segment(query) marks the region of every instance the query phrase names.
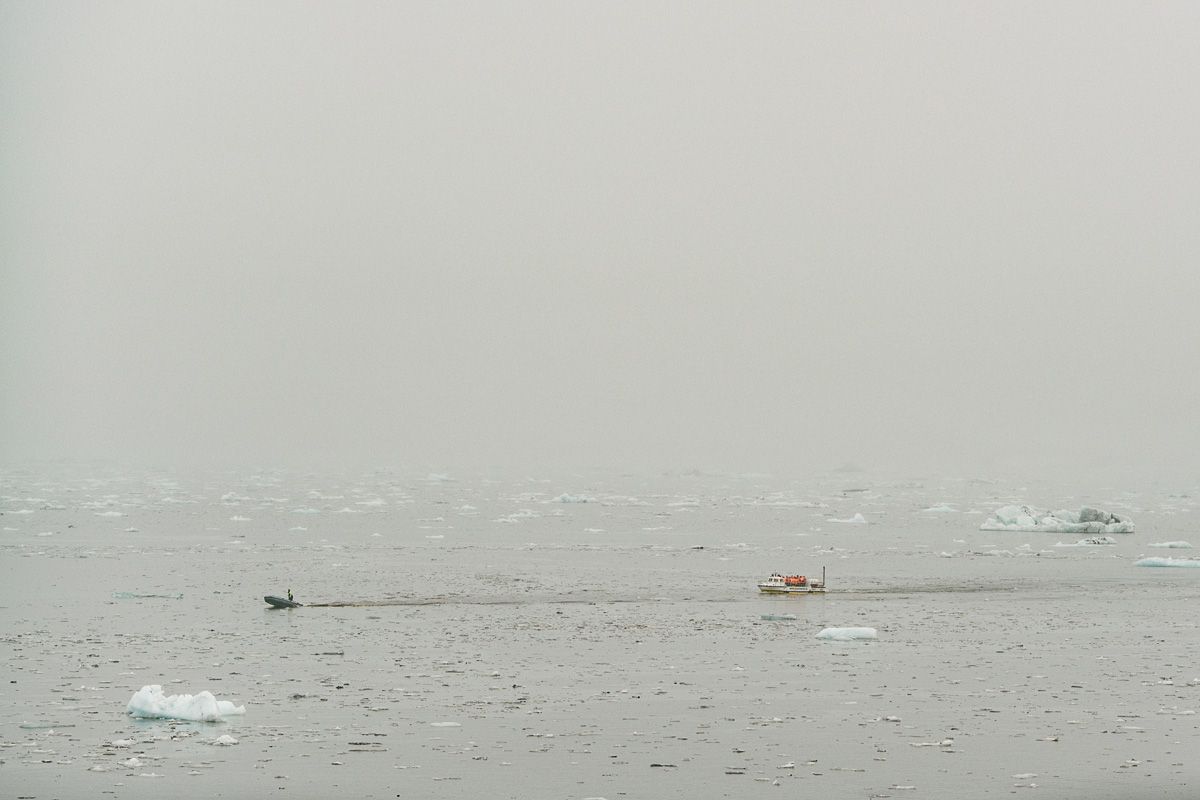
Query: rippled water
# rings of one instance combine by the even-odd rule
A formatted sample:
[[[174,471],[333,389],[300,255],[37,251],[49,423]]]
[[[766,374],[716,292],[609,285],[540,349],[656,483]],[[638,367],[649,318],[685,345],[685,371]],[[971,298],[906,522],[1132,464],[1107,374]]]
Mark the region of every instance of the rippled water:
[[[335,477],[270,472],[189,476],[59,468],[4,472],[0,486],[0,611],[5,689],[0,698],[0,783],[23,797],[295,796],[414,797],[740,797],[787,790],[837,797],[973,798],[1022,794],[1060,798],[1200,797],[1200,637],[1196,623],[1200,570],[1135,568],[1141,556],[1199,557],[1149,544],[1199,538],[1195,490],[1012,485],[974,480],[891,481],[850,474],[795,482],[763,476],[418,476],[387,472]],[[1090,504],[1133,517],[1139,529],[1111,546],[1059,548],[1080,536],[978,531],[987,512],[1012,501],[1066,509]],[[158,682],[169,694],[205,691],[247,706],[247,715],[216,724],[133,721],[123,710],[137,688]],[[831,591],[823,596],[761,597],[753,584],[773,571],[819,574],[824,566]],[[813,638],[823,627],[874,627],[878,640],[830,643]],[[290,589],[308,607],[273,611],[261,599]],[[859,513],[869,524],[833,523]]]

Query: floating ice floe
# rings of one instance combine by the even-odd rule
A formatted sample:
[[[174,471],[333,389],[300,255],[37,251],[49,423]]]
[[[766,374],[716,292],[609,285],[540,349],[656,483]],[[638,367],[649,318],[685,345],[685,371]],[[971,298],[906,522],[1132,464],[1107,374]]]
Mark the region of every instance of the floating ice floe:
[[[1081,539],[1074,543],[1066,543],[1060,542],[1056,543],[1055,547],[1085,547],[1096,546],[1115,545],[1117,541],[1107,536],[1097,536],[1095,537],[1089,537]]]
[[[827,504],[813,501],[784,499],[777,495],[764,498],[758,498],[750,501],[750,505],[786,508],[828,508]]]
[[[222,717],[245,714],[245,708],[228,701],[218,701],[209,691],[202,691],[194,696],[189,694],[165,696],[161,685],[146,685],[136,692],[127,705],[127,713],[131,716],[139,718],[156,718],[211,722],[222,721]]]
[[[1134,522],[1106,511],[1084,506],[1078,511],[1061,510],[1050,512],[1027,505],[1008,505],[1000,508],[980,526],[980,530],[1065,533],[1093,533],[1102,534],[1134,532]]]
[[[524,519],[533,519],[541,517],[542,515],[529,509],[521,509],[508,515],[497,518],[493,522],[504,523],[514,523]]]
[[[549,501],[553,503],[586,503],[595,502],[595,498],[581,494],[577,494],[563,493]]]
[[[853,524],[860,524],[864,525],[868,523],[867,519],[860,513],[856,513],[853,517],[845,519],[828,518],[828,521],[832,523]]]
[[[1149,557],[1137,561],[1135,565],[1142,567],[1171,567],[1194,568],[1200,568],[1200,560],[1167,558],[1159,557]]]
[[[858,627],[836,628],[831,627],[824,629],[817,634],[815,638],[837,641],[845,641],[865,639],[877,639],[877,633],[876,629],[867,627]]]
[[[1169,542],[1154,543],[1150,543],[1148,547],[1160,548],[1183,549],[1192,549],[1193,545],[1185,541],[1167,541]]]
[[[945,503],[939,503],[939,504],[923,509],[924,512],[933,513],[958,513],[958,510]]]

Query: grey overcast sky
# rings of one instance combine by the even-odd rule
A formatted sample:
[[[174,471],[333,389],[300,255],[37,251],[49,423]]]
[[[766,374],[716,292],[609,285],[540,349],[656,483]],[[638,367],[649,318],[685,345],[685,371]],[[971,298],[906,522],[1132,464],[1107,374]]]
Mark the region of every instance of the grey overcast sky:
[[[0,2],[0,459],[97,458],[164,464],[517,466],[804,471],[852,464],[905,471],[1132,471],[1196,481],[1200,468],[1200,6],[1193,2],[191,2]]]

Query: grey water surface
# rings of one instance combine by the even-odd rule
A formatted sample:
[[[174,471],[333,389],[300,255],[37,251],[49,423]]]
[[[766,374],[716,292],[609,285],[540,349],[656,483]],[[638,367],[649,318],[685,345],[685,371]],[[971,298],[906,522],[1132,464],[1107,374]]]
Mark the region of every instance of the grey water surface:
[[[886,480],[850,473],[800,481],[760,475],[416,475],[385,471],[337,476],[271,472],[185,475],[65,469],[6,470],[0,484],[0,787],[19,797],[369,797],[624,798],[791,796],[802,791],[832,798],[1192,798],[1200,796],[1200,636],[1196,623],[1200,570],[1136,568],[1141,556],[1197,557],[1194,550],[1150,548],[1165,541],[1199,541],[1195,493],[1157,487],[1074,487],[959,479]],[[1090,504],[1132,517],[1138,529],[1110,546],[1065,547],[1079,536],[979,531],[986,514],[1011,501],[1065,509]],[[168,694],[208,692],[247,708],[220,724],[134,720],[124,713],[129,697],[146,684],[162,684]],[[754,583],[774,571],[817,575],[827,569],[828,594],[785,598],[760,596]],[[828,642],[814,638],[822,627],[875,627],[876,641]],[[291,588],[304,608],[274,611],[261,598]],[[868,524],[836,523],[859,513]]]

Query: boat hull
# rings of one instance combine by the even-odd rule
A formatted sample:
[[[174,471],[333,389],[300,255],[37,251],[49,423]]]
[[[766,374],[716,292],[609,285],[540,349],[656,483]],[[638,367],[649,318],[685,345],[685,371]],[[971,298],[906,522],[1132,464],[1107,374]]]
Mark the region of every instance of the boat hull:
[[[759,585],[760,592],[767,594],[779,594],[783,595],[800,594],[823,593],[826,591],[824,587],[813,587],[809,586],[795,587],[789,587],[767,586]]]
[[[274,596],[264,596],[265,602],[276,608],[294,608],[301,607],[303,604],[292,601],[285,598]]]

